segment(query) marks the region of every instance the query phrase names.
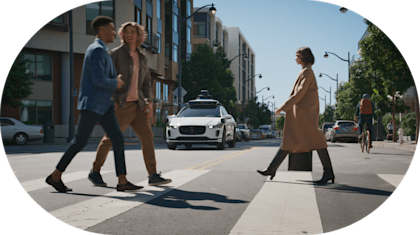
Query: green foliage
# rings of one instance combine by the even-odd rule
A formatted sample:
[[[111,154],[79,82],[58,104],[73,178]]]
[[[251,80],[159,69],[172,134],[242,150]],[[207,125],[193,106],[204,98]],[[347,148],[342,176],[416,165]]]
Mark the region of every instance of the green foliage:
[[[414,80],[406,62],[397,48],[387,36],[376,26],[367,20],[364,20],[368,26],[369,35],[360,42],[360,46],[362,59],[350,67],[350,81],[340,85],[336,94],[337,100],[337,106],[334,115],[335,119],[354,119],[355,109],[363,94],[370,94],[372,102],[376,104],[375,116],[381,116],[387,113],[402,113],[410,108],[400,99],[400,95],[404,93],[409,87],[414,86]]]
[[[406,136],[414,136],[416,133],[416,114],[415,112],[411,112],[402,117],[401,127],[403,128],[405,137]]]
[[[392,115],[388,115],[390,114],[383,116],[382,119],[382,124],[386,127],[390,120],[392,120]],[[397,116],[395,120],[397,125],[401,124],[400,123],[400,121],[398,117]]]
[[[257,98],[253,98],[255,99],[250,100],[246,103],[245,114],[245,116],[250,119],[248,119],[247,123],[255,128],[259,128],[259,125],[271,124],[271,116],[272,114],[267,105],[268,104],[263,104],[263,105],[256,101]],[[241,120],[243,120],[243,112],[239,112],[241,113],[239,115]]]
[[[276,121],[276,129],[279,130],[283,130],[284,126],[285,118],[284,116],[280,116]]]
[[[325,122],[333,122],[334,120],[334,114],[335,108],[329,104],[328,103],[325,109],[324,113],[319,116],[319,126],[323,126],[321,125]]]
[[[206,44],[199,44],[191,55],[188,61],[182,61],[182,87],[188,92],[184,98],[185,101],[195,99],[198,94],[200,94],[201,90],[208,90],[211,96],[220,102],[227,110],[231,115],[238,119],[238,115],[236,109],[236,91],[233,85],[234,78],[229,68],[230,67],[230,63],[226,56],[223,47],[220,46],[220,42],[213,45],[218,48],[213,53],[213,47]]]
[[[2,104],[6,106],[10,106],[11,107],[16,108],[23,105],[20,100],[25,98],[32,94],[32,87],[33,83],[30,79],[32,75],[27,72],[28,64],[29,60],[20,60],[19,56],[14,62],[11,69],[9,73],[4,87],[2,99]]]

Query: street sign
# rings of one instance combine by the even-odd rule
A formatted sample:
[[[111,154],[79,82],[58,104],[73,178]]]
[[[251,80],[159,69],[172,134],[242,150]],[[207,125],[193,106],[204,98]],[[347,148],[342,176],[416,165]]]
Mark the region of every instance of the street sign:
[[[181,97],[184,97],[187,93],[187,92],[182,86],[181,88]],[[173,92],[174,96],[178,96],[178,88],[176,88]]]

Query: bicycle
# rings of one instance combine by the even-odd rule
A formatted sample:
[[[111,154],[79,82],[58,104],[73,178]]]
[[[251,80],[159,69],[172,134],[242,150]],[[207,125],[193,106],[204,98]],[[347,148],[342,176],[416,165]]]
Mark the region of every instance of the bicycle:
[[[369,153],[370,151],[370,138],[371,140],[370,130],[366,128],[364,131],[364,125],[358,128],[362,128],[362,135],[360,139],[359,137],[359,141],[361,148],[362,154],[364,151],[364,149],[366,149],[366,153]]]

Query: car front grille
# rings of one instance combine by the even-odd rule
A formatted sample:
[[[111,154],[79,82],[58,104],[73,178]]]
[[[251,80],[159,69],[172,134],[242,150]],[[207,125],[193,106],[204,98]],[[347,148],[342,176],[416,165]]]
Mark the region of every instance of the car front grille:
[[[204,126],[181,126],[180,125],[179,130],[181,134],[190,135],[195,135],[204,134],[206,129],[206,127]]]
[[[209,140],[209,138],[207,137],[180,137],[176,138],[176,140]]]

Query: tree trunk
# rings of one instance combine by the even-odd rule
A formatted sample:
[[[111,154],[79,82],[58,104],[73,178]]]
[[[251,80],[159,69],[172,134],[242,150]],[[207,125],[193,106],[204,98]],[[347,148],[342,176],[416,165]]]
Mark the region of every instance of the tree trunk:
[[[393,131],[393,142],[397,142],[396,137],[396,129],[395,114],[395,88],[393,92],[394,93],[392,103],[393,103],[392,108],[392,115]]]

